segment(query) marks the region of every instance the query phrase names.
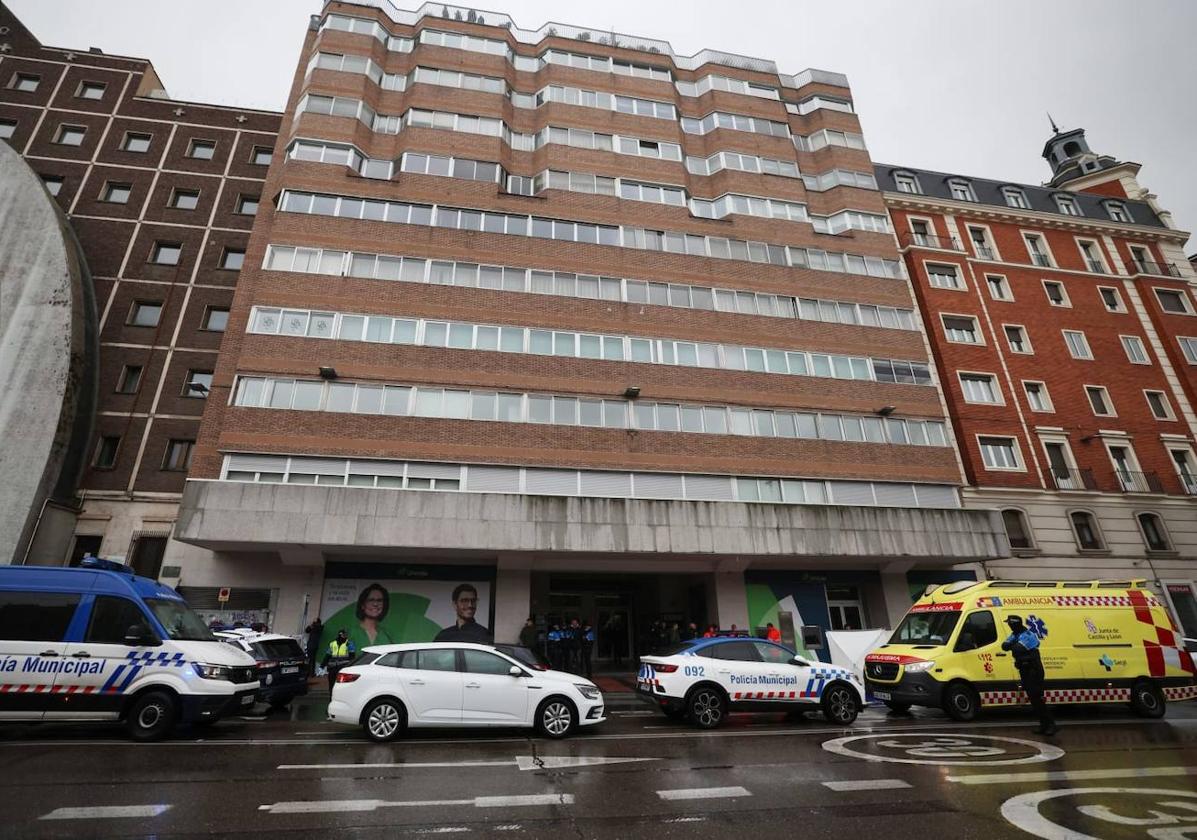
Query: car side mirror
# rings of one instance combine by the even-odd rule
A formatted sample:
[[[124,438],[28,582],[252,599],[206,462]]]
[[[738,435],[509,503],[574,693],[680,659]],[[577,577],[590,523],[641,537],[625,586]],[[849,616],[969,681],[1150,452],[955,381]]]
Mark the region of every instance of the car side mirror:
[[[523,676],[524,672],[519,666],[512,665],[509,670],[509,675],[513,677],[519,677]]]
[[[144,646],[159,646],[162,644],[161,640],[144,625],[140,624],[130,625],[126,632],[123,640],[125,645],[137,647]]]
[[[804,667],[809,666],[810,663],[801,657],[796,656],[790,661],[790,665],[791,664]]]

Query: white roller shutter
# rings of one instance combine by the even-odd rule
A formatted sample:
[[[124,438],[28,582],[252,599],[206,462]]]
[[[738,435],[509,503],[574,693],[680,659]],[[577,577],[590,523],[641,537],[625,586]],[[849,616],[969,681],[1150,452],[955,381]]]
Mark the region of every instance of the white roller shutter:
[[[518,493],[520,489],[520,470],[516,467],[492,466],[483,466],[471,465],[466,468],[466,490],[472,492]]]
[[[732,479],[727,476],[701,475],[685,475],[684,480],[684,498],[698,500],[727,501],[734,501],[734,491]]]
[[[630,497],[632,493],[632,482],[630,473],[607,471],[582,471],[580,475],[581,489],[581,495],[589,497]]]
[[[917,506],[925,508],[950,508],[954,509],[960,507],[960,501],[957,488],[953,486],[941,485],[914,485],[917,496]]]
[[[402,461],[350,461],[350,473],[359,474],[399,477],[403,476],[406,463]]]
[[[832,503],[838,505],[871,506],[875,504],[872,485],[867,482],[833,481],[829,482],[831,487]]]
[[[344,476],[346,473],[347,459],[341,459],[310,457],[292,457],[291,462],[291,473],[312,473],[322,475],[335,475]]]
[[[641,498],[679,499],[684,498],[684,489],[681,475],[671,474],[637,473],[634,477],[634,497]]]
[[[527,468],[525,472],[525,492],[529,494],[567,496],[578,496],[578,472],[571,470],[558,470]]]
[[[878,506],[897,507],[915,507],[917,503],[913,486],[909,484],[893,483],[879,483],[873,484]]]
[[[460,479],[461,465],[455,465],[431,463],[408,463],[408,478],[455,479]]]
[[[261,472],[284,472],[288,456],[276,455],[263,455],[231,454],[226,457],[227,470],[232,471]]]

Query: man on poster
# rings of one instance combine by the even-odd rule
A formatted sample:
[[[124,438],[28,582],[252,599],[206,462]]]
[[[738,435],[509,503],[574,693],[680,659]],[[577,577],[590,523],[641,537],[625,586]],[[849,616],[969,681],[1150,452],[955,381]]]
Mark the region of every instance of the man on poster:
[[[475,620],[478,602],[478,591],[472,584],[464,583],[454,588],[451,597],[456,614],[455,624],[441,630],[435,638],[435,642],[469,642],[486,644],[492,641],[491,632]]]

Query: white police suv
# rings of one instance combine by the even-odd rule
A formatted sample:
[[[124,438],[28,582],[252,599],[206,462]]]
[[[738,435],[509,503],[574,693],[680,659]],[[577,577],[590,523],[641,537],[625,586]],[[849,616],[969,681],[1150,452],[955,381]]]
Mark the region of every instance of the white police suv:
[[[800,712],[819,707],[828,722],[844,726],[853,723],[864,704],[864,690],[854,672],[819,662],[808,661],[783,646],[763,639],[739,637],[700,638],[681,644],[665,655],[642,656],[636,687],[669,717],[687,720],[701,728],[715,728],[725,721],[729,710],[765,712]]]
[[[463,643],[411,643],[366,647],[352,664],[338,671],[327,716],[334,722],[363,727],[369,739],[381,742],[396,739],[406,727],[533,727],[547,738],[564,738],[579,727],[604,722],[604,700],[597,686],[583,677],[530,665],[492,645]]]

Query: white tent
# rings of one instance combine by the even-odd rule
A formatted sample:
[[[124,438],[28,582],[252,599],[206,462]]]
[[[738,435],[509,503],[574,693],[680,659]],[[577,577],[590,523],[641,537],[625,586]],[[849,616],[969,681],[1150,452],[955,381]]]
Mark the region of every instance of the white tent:
[[[887,642],[893,631],[885,629],[873,629],[854,631],[827,631],[825,635],[832,664],[852,671],[864,682],[864,663],[866,655]]]

